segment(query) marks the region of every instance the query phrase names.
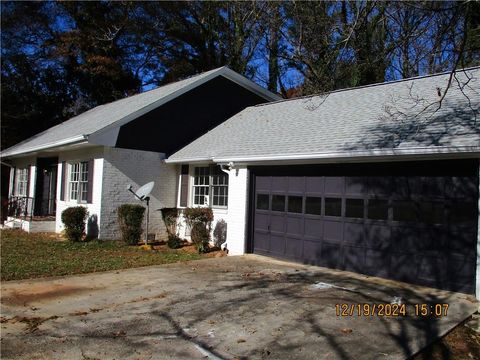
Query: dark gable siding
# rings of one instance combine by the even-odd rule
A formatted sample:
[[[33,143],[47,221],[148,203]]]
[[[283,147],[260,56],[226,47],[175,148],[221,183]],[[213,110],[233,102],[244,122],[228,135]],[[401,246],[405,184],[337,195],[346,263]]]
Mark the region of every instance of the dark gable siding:
[[[266,102],[266,100],[247,90],[241,86],[221,76],[200,86],[156,109],[121,127],[117,141],[116,146],[122,148],[161,152],[169,155],[175,152],[242,110],[247,107]]]

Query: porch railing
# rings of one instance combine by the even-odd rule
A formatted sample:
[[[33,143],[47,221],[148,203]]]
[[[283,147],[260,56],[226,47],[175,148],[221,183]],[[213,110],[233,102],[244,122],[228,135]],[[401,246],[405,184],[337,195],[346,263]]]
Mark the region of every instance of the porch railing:
[[[34,213],[34,208],[35,198],[31,197],[19,196],[10,196],[8,204],[8,216],[12,217],[32,220]]]

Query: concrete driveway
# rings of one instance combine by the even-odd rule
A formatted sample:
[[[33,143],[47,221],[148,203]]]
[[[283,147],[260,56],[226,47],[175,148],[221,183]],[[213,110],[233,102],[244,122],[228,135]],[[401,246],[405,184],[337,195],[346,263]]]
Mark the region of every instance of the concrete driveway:
[[[192,262],[104,273],[29,281],[8,282],[2,283],[2,358],[57,359],[274,359],[404,359],[447,332],[474,312],[479,306],[471,296],[417,287],[349,273],[276,261],[267,258],[250,255],[239,257],[216,258]],[[337,316],[335,304],[378,304],[391,303],[396,297],[407,303],[407,317]],[[448,316],[436,318],[423,318],[413,315],[413,304],[449,303]]]

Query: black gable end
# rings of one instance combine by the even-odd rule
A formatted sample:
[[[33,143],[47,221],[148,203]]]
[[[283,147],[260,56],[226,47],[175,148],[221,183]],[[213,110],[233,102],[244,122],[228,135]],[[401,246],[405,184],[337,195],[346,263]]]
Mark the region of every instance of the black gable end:
[[[241,86],[223,77],[219,76],[207,82],[126,124],[121,126],[115,147],[165,153],[169,155],[175,152],[247,107],[266,102],[266,100]]]

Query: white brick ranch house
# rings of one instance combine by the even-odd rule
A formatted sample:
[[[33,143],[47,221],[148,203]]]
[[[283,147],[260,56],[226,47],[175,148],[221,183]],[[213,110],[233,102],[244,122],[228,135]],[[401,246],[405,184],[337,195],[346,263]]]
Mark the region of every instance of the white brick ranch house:
[[[225,184],[223,207],[213,207],[215,219],[226,219],[228,227],[226,244],[231,254],[253,253],[439,288],[475,294],[480,300],[479,171],[480,145],[480,67],[457,71],[449,88],[450,73],[440,74],[335,91],[323,95],[284,100],[248,107],[166,159],[166,163],[182,165],[177,206],[205,206],[205,193],[213,202],[218,185]],[[217,165],[228,173],[228,181],[218,181]]]
[[[248,106],[279,99],[279,97],[226,67],[222,67],[165,86],[94,108],[1,152],[2,163],[10,165],[9,212],[5,226],[20,227],[28,231],[62,231],[61,213],[67,207],[81,205],[87,207],[89,212],[87,231],[90,235],[105,239],[119,238],[116,209],[122,204],[138,202],[126,187],[131,184],[135,190],[149,181],[155,181],[155,186],[151,195],[150,212],[151,233],[162,235],[164,226],[159,208],[176,206],[179,166],[165,164],[166,156],[179,149]]]

